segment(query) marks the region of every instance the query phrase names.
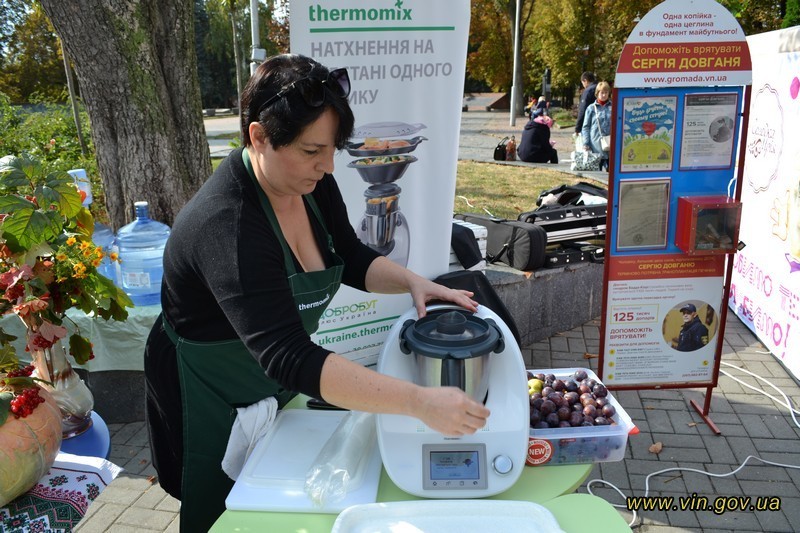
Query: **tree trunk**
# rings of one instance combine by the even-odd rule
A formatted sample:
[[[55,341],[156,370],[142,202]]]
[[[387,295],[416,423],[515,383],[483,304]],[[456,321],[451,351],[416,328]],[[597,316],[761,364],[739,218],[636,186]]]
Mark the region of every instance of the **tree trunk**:
[[[192,0],[41,0],[41,4],[54,26],[74,66],[91,123],[99,170],[106,197],[106,205],[112,226],[116,229],[133,219],[133,201],[148,200],[152,217],[171,226],[177,213],[211,173],[210,154],[204,130],[194,42],[193,9]]]

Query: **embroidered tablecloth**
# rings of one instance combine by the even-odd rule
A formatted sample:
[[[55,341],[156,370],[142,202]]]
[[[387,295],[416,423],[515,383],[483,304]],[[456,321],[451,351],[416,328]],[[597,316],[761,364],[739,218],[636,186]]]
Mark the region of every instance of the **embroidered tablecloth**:
[[[0,508],[0,531],[7,533],[69,533],[84,516],[89,506],[122,469],[109,461],[99,458],[74,455],[60,452],[54,464],[32,489],[9,503],[6,507]]]

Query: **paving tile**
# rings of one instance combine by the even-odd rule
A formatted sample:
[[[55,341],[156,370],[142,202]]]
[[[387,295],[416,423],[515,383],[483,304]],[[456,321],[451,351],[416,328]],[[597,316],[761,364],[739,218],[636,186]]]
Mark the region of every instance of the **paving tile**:
[[[746,466],[736,473],[737,479],[742,480],[769,481],[782,481],[794,483],[794,479],[790,475],[791,469],[776,466],[768,465],[756,460],[751,459]]]
[[[127,444],[128,440],[143,432],[146,434],[147,432],[144,421],[127,424],[112,436],[112,444]]]
[[[601,480],[602,479],[611,483],[624,492],[631,488],[625,461],[618,461],[616,462],[600,463]],[[592,479],[591,475],[589,479]]]
[[[671,424],[670,418],[666,411],[657,409],[650,409],[644,408],[645,414],[651,431],[663,433],[673,433],[674,429]]]
[[[550,348],[551,352],[569,352],[567,337],[557,335],[550,338]]]
[[[778,533],[792,533],[796,530],[783,513],[779,511],[756,511],[754,514],[758,521],[763,531],[766,531]]]
[[[145,529],[154,529],[162,531],[168,527],[175,517],[174,513],[149,509],[132,507],[125,510],[116,521],[117,524],[122,525],[134,526]]]
[[[798,454],[798,458],[800,458],[800,443],[795,439],[762,438],[753,438],[753,442],[757,450],[769,452],[781,452],[794,453]]]
[[[722,436],[733,436],[746,437],[747,433],[744,427],[740,423],[734,424],[724,424],[716,423],[716,420],[712,418],[712,419],[716,424],[717,427],[720,431]]]
[[[780,439],[797,439],[800,435],[800,428],[795,427],[792,420],[789,416],[775,415],[767,415],[762,418],[762,421],[772,435],[773,436]]]
[[[688,489],[686,495],[694,493],[699,495],[710,496],[714,489],[711,483],[709,476],[688,470],[684,470],[680,472]],[[680,462],[677,467],[704,472],[708,471],[704,463],[696,463]]]
[[[746,495],[754,497],[759,496],[771,496],[800,497],[800,493],[793,483],[789,482],[762,480],[764,481],[741,480],[740,478],[739,483]]]
[[[725,438],[719,435],[712,435],[708,436],[704,435],[702,439],[704,443],[704,447],[709,451],[713,462],[715,463],[738,464],[739,462],[736,457]]]
[[[797,526],[800,522],[800,499],[794,498],[789,498],[781,497],[781,511],[786,517],[790,524]]]
[[[654,441],[660,441],[666,448],[666,446],[678,448],[705,448],[706,445],[702,437],[699,435],[653,432],[652,434]]]
[[[103,503],[96,501],[89,508],[97,506],[99,502],[101,504],[94,510],[88,519],[81,520],[74,530],[81,533],[105,533],[114,523],[117,518],[125,511],[126,507],[123,505],[111,503]],[[108,489],[107,489],[100,494],[101,497]]]
[[[747,512],[727,512],[720,515],[710,512],[704,513],[697,513],[698,519],[702,528],[717,528],[723,530],[733,531],[734,530],[739,531],[743,530],[760,531],[760,525],[754,514]]]
[[[157,484],[155,484],[143,493],[139,499],[135,501],[133,505],[140,508],[157,509],[160,502],[169,495]]]
[[[731,436],[729,437],[725,437],[736,458],[741,463],[750,455],[759,455],[752,440],[746,437],[735,437]]]
[[[688,409],[677,409],[673,411],[667,411],[668,416],[671,424],[676,433],[697,434],[698,432],[697,426],[704,423],[703,422],[699,415],[695,414],[694,410],[689,407]]]
[[[585,341],[581,336],[576,338],[569,338],[568,343],[569,351],[576,354],[582,354],[587,352],[587,347]]]

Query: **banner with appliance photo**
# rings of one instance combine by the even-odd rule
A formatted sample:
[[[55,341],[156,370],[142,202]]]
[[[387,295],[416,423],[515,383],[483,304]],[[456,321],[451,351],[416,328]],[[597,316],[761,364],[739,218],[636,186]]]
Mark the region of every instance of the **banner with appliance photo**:
[[[393,261],[431,279],[448,271],[462,100],[470,16],[470,1],[464,0],[431,3],[423,0],[382,0],[367,4],[359,0],[334,1],[294,0],[290,3],[291,52],[310,56],[330,68],[347,67],[352,87],[349,99],[355,116],[355,133],[346,149],[336,155],[334,174],[346,202],[350,220],[361,240]],[[410,296],[369,294],[343,286],[329,305],[312,340],[363,364],[373,364],[392,325],[412,304]]]
[[[747,135],[744,174],[741,199],[743,204],[740,237],[747,247],[735,255],[729,303],[730,307],[795,377],[800,377],[800,153],[797,149],[797,130],[800,123],[800,28],[795,27],[748,37],[753,66],[752,101]]]

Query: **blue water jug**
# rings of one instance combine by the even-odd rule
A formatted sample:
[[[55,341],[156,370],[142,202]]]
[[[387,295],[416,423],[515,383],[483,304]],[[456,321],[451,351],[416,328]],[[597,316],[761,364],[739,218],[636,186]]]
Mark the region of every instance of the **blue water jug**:
[[[116,266],[112,263],[108,256],[112,251],[115,237],[112,230],[109,226],[95,221],[92,240],[96,246],[101,246],[105,255],[101,264],[97,268],[98,273],[110,279],[117,285]]]
[[[119,255],[120,262],[118,271],[121,287],[130,297],[135,305],[140,306],[159,304],[163,267],[163,253],[170,231],[168,225],[149,219],[148,202],[140,201],[134,203],[136,220],[118,230],[114,245]]]

